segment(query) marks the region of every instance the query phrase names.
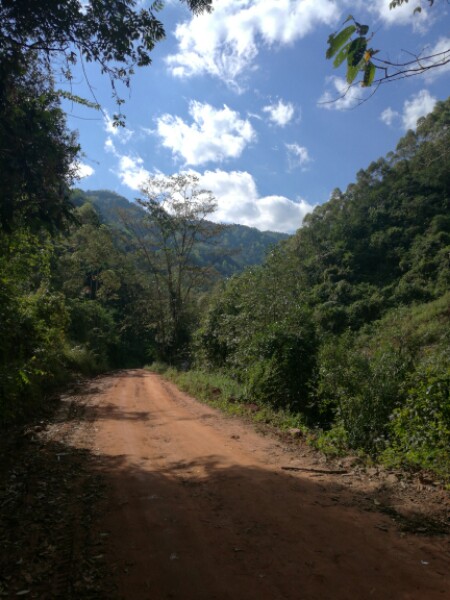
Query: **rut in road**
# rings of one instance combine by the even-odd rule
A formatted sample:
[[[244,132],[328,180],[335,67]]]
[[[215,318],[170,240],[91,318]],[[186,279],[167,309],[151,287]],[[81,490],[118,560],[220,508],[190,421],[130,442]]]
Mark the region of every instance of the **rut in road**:
[[[225,416],[187,396],[155,374],[139,370],[125,372],[106,378],[101,389],[87,405],[92,432],[91,447],[100,456],[109,489],[107,508],[100,529],[109,533],[107,557],[115,576],[120,595],[129,600],[179,599],[184,600],[276,600],[280,599],[303,600],[416,600],[450,599],[448,538],[431,539],[401,534],[387,517],[375,512],[365,512],[351,502],[344,502],[337,477],[314,477],[313,473],[289,472],[280,469],[293,457],[276,439],[256,433],[248,424]]]

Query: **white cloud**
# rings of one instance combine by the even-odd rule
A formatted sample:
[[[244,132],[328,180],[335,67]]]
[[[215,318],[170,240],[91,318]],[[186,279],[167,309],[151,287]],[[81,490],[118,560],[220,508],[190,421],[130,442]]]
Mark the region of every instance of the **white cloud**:
[[[275,104],[265,106],[262,110],[268,114],[270,120],[278,126],[283,127],[289,123],[293,119],[295,111],[294,105],[290,102],[284,103],[281,99]]]
[[[436,103],[436,98],[432,97],[428,91],[424,89],[414,95],[410,100],[406,100],[404,104],[402,117],[403,127],[407,130],[416,128],[417,120],[421,117],[425,116],[432,111]]]
[[[283,196],[273,195],[260,197],[256,184],[251,174],[244,171],[235,171],[227,172],[217,169],[213,171],[206,171],[202,174],[198,173],[201,185],[206,189],[211,190],[216,198],[218,205],[218,210],[212,217],[216,222],[235,223],[255,227],[261,230],[268,230],[291,233],[300,227],[305,215],[313,210],[312,206],[302,199],[295,202]]]
[[[228,158],[236,158],[240,156],[246,145],[256,138],[255,132],[250,122],[246,119],[241,119],[238,113],[225,106],[221,109],[216,109],[209,104],[191,101],[189,107],[189,112],[194,122],[188,124],[179,117],[167,114],[157,119],[156,133],[161,137],[163,146],[171,149],[174,155],[183,159],[186,165],[198,165],[211,161],[223,161]]]
[[[118,168],[113,171],[116,175],[118,175],[122,183],[133,190],[140,190],[150,176],[151,173],[143,167],[144,162],[142,158],[138,156],[133,157],[126,155],[119,157],[119,161]]]
[[[393,9],[389,8],[391,0],[374,0],[369,6],[369,10],[388,26],[397,25],[410,25],[414,31],[421,32],[427,31],[433,21],[432,11],[427,10],[425,3],[421,7],[422,9],[420,13],[414,13],[414,9],[421,3],[417,2],[406,3]]]
[[[218,77],[230,85],[239,87],[237,81],[246,69],[252,68],[261,44],[270,47],[291,44],[298,39],[302,38],[322,24],[331,25],[337,21],[340,12],[337,4],[332,0],[278,0],[272,3],[265,0],[222,0],[214,4],[214,12],[192,18],[188,21],[177,25],[174,34],[178,42],[178,52],[165,60],[173,76],[188,77],[207,74]]]
[[[260,196],[255,182],[251,174],[244,171],[234,171],[228,172],[217,169],[213,171],[206,170],[203,174],[192,170],[188,171],[199,177],[199,184],[203,188],[211,191],[215,197],[218,205],[217,211],[211,217],[212,221],[224,223],[235,223],[257,228],[263,231],[268,230],[291,233],[300,227],[306,214],[312,211],[314,207],[301,198],[295,201],[283,196],[274,195],[266,196]],[[141,190],[146,183],[149,177],[162,174],[158,172],[149,172],[143,165],[143,159],[138,156],[117,155],[119,159],[118,166],[113,172],[118,176],[122,183],[133,190]]]
[[[308,152],[307,148],[299,145],[295,143],[289,144],[285,143],[288,153],[289,168],[292,169],[299,167],[304,167],[307,163],[312,162]]]
[[[114,126],[114,122],[107,111],[105,109],[103,117],[104,128],[107,133],[112,136],[121,143],[126,143],[134,136],[134,131],[129,129],[125,127],[120,127]]]
[[[115,155],[117,155],[117,151],[114,143],[112,138],[110,137],[108,137],[105,141],[104,146],[104,150]]]
[[[72,166],[75,172],[75,178],[78,179],[82,179],[90,176],[94,174],[96,172],[95,171],[91,166],[84,163],[80,161],[75,162]]]
[[[425,60],[421,59],[421,64],[427,67],[435,65],[443,65],[433,68],[425,74],[428,81],[436,79],[439,76],[450,71],[450,38],[441,37],[433,47],[429,48],[428,47],[422,52],[422,56],[433,57]]]
[[[391,126],[396,119],[400,117],[400,116],[398,112],[393,110],[391,107],[387,107],[381,114],[380,116],[380,120],[384,123],[389,126]]]
[[[330,110],[346,110],[354,107],[363,100],[364,94],[358,86],[349,86],[345,79],[335,76],[327,77],[327,82],[332,85],[332,91],[328,90],[319,98],[318,105],[322,108]]]
[[[410,99],[405,101],[403,106],[403,110],[401,114],[390,107],[386,108],[380,115],[380,120],[384,122],[388,126],[392,125],[395,121],[400,120],[404,129],[407,130],[416,128],[417,120],[431,112],[436,104],[436,98],[431,95],[428,90],[424,89],[414,95]]]

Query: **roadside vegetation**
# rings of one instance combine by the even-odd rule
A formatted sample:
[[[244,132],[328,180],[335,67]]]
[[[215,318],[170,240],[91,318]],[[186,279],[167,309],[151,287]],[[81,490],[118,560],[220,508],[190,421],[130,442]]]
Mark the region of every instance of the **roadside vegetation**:
[[[311,431],[314,444],[328,454],[356,452],[393,465],[429,470],[450,481],[450,100],[437,103],[434,110],[400,140],[395,151],[369,165],[344,192],[336,188],[330,200],[307,216],[301,228],[291,238],[212,224],[210,219],[216,207],[215,198],[190,174],[150,178],[137,205],[127,204],[104,191],[88,194],[72,188],[80,150],[75,135],[67,129],[52,66],[55,55],[67,60],[67,78],[77,59],[100,60],[113,85],[128,82],[131,64],[149,65],[149,52],[165,32],[153,13],[144,10],[137,21],[129,0],[120,32],[105,30],[93,4],[43,24],[33,7],[20,19],[14,3],[2,4],[0,32],[0,171],[3,179],[0,194],[0,423],[4,428],[38,410],[56,390],[75,379],[111,369],[163,362],[170,366],[167,374],[185,389],[232,412],[254,412],[254,418]],[[194,12],[211,8],[209,0],[186,2]],[[120,97],[113,91],[118,103],[117,125],[123,122]],[[127,41],[118,55],[111,52],[120,38]],[[67,35],[75,48],[68,56]],[[261,253],[273,243],[260,265]]]
[[[420,121],[416,132],[410,131],[399,142],[396,150],[358,173],[356,182],[344,192],[336,189],[330,202],[316,208],[293,237],[273,248],[262,265],[218,283],[208,297],[199,326],[193,335],[191,359],[194,370],[186,373],[169,369],[167,376],[198,397],[212,398],[231,412],[246,411],[245,406],[254,402],[259,408],[258,418],[279,421],[278,411],[286,411],[296,423],[309,428],[312,443],[327,454],[340,455],[353,451],[392,466],[430,470],[448,482],[450,478],[450,166],[448,158],[450,102],[439,103],[433,113]]]

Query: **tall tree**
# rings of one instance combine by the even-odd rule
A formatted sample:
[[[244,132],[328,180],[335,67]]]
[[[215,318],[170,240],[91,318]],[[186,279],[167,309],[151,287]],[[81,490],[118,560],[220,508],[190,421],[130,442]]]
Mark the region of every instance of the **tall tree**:
[[[123,212],[122,219],[132,234],[136,247],[145,263],[154,285],[155,299],[158,315],[155,327],[163,358],[170,361],[180,358],[185,350],[188,339],[191,318],[190,311],[193,294],[202,288],[215,272],[210,267],[200,266],[196,258],[196,250],[200,244],[213,243],[223,227],[207,220],[216,209],[216,202],[211,192],[200,188],[198,176],[184,173],[170,176],[155,176],[150,178],[142,190],[144,197],[138,200],[139,205],[147,212],[144,220],[139,224],[131,222]]]
[[[52,79],[43,69],[35,53],[29,52],[20,59],[3,55],[0,50],[0,177],[2,184],[0,188],[0,228],[8,230],[16,226],[59,228],[70,213],[69,188],[73,175],[71,165],[79,149],[75,136],[66,129],[65,117],[59,105],[59,99],[54,90]]]

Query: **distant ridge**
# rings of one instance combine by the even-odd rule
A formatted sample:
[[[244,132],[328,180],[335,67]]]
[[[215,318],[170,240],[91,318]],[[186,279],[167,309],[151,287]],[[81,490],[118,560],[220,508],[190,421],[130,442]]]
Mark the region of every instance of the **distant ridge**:
[[[261,264],[264,260],[268,250],[280,242],[289,238],[288,234],[269,231],[261,231],[255,228],[236,224],[226,225],[223,232],[220,236],[214,252],[208,246],[199,250],[198,261],[202,264],[212,264],[222,276],[227,277],[240,272],[247,267]],[[131,220],[140,220],[145,212],[141,207],[115,192],[107,190],[93,190],[83,191],[76,189],[73,193],[72,200],[77,207],[88,201],[91,202],[97,211],[102,222],[111,227],[121,229],[123,227],[118,214],[120,210],[129,212]]]

